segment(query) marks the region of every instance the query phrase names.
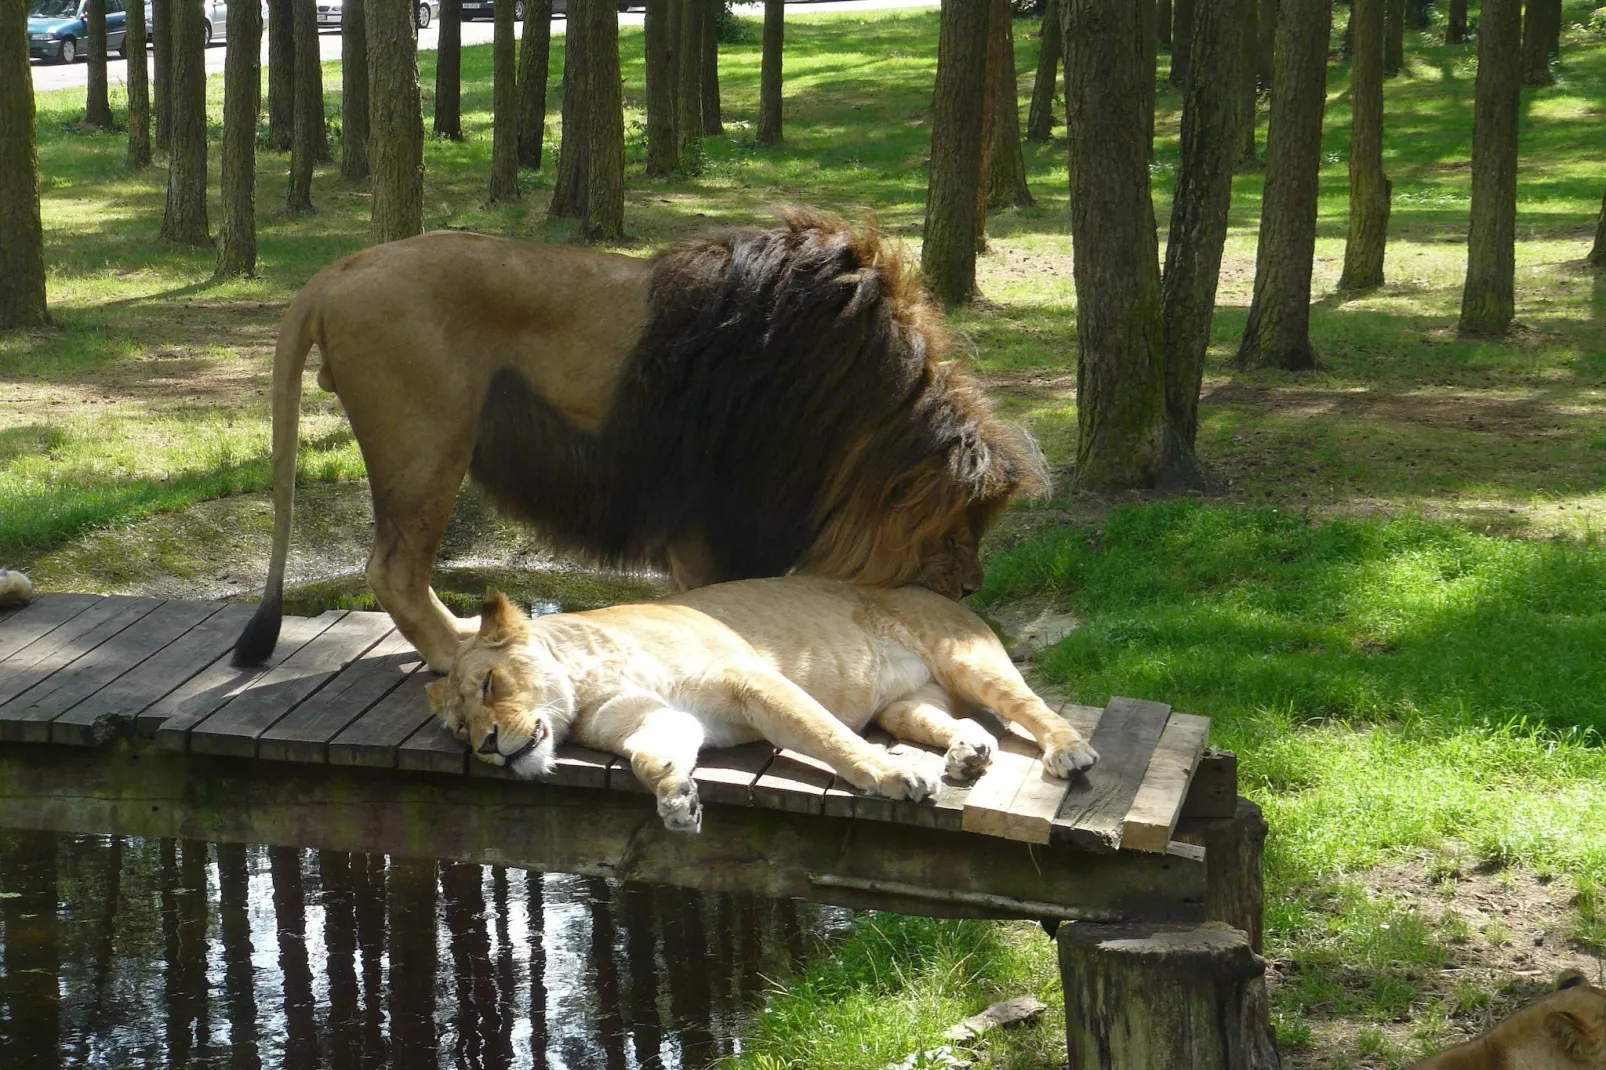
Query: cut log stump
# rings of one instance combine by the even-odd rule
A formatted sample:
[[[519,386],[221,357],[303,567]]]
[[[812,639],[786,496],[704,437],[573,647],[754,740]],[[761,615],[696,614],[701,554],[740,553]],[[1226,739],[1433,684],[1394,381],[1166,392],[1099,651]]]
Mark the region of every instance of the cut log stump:
[[[1265,1010],[1264,960],[1251,949],[1248,934],[1215,922],[1198,927],[1148,924],[1103,925],[1079,923],[1061,926],[1057,938],[1065,999],[1069,1070],[1271,1070],[1281,1065],[1262,1024]]]

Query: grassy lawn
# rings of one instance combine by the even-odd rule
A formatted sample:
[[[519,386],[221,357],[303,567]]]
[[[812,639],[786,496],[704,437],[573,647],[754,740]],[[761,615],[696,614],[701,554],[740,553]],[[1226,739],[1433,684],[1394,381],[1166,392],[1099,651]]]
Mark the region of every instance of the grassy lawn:
[[[1267,939],[1284,1057],[1292,1067],[1400,1066],[1432,1046],[1479,1029],[1536,993],[1565,964],[1599,975],[1606,937],[1606,553],[1606,279],[1582,268],[1606,177],[1606,39],[1583,28],[1593,4],[1568,2],[1557,85],[1523,92],[1517,259],[1517,331],[1501,345],[1455,339],[1467,212],[1474,51],[1430,33],[1408,40],[1408,71],[1388,84],[1385,164],[1394,187],[1386,286],[1365,296],[1335,294],[1346,226],[1347,70],[1331,68],[1311,331],[1326,368],[1303,376],[1230,368],[1251,291],[1262,174],[1238,175],[1201,415],[1200,454],[1227,486],[1219,496],[1178,502],[1078,494],[1066,469],[1075,449],[1074,304],[1062,139],[1025,147],[1036,207],[995,217],[979,274],[986,301],[953,319],[999,405],[1032,426],[1064,478],[1054,499],[1014,511],[994,544],[982,604],[1057,603],[1082,626],[1036,662],[1038,676],[1088,703],[1133,694],[1212,716],[1215,742],[1239,751],[1243,784],[1269,815]],[[222,499],[252,503],[231,519],[230,571],[258,581],[266,563],[267,375],[277,317],[289,295],[326,262],[366,243],[367,193],[320,167],[310,217],[284,214],[285,156],[259,155],[260,278],[214,285],[211,250],[180,250],[158,240],[165,172],[126,173],[121,136],[77,134],[81,92],[41,93],[38,119],[53,329],[0,337],[0,559],[56,589],[122,589],[138,581],[90,565],[158,542],[153,526],[213,514]],[[623,31],[628,170],[626,252],[641,254],[708,222],[759,220],[787,200],[877,217],[885,231],[917,244],[923,208],[936,15],[916,12],[788,19],[786,145],[770,151],[753,146],[759,59],[756,39],[721,51],[726,136],[710,139],[702,174],[665,183],[641,177],[643,76],[640,31]],[[995,998],[1029,990],[1057,1003],[1052,949],[1035,927],[866,916],[836,955],[776,992],[740,1060],[751,1067],[877,1068],[939,1043],[943,1028]],[[518,208],[483,209],[490,159],[490,52],[464,51],[464,142],[426,145],[425,225],[569,241],[574,226],[544,219],[556,140]],[[308,382],[301,478],[337,486],[360,479],[363,466],[336,404]],[[982,1044],[980,1066],[1056,1067],[1064,1059],[1057,1006],[1041,1025]],[[1179,96],[1161,87],[1153,177],[1162,237],[1176,163]],[[1037,47],[1032,26],[1016,26],[1023,112]],[[555,138],[562,38],[555,38],[549,136]],[[434,54],[420,56],[428,113]],[[213,122],[221,113],[221,81],[211,80]],[[180,570],[171,547],[152,558]]]

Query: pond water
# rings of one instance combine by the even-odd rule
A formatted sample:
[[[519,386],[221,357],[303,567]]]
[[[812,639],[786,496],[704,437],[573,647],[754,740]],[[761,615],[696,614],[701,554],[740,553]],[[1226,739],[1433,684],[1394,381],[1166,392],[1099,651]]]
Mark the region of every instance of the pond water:
[[[249,845],[0,831],[0,1068],[60,1067],[379,1068],[387,1067],[696,1068],[739,1050],[742,1030],[771,979],[795,970],[851,920],[848,912],[830,907],[485,866]]]

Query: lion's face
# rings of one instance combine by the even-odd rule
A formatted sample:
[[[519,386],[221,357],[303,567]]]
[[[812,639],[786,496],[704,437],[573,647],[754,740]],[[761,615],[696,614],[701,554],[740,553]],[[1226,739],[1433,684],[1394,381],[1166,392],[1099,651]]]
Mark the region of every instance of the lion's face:
[[[979,517],[961,517],[951,528],[923,539],[917,556],[918,570],[910,581],[951,599],[958,600],[971,594],[980,588],[984,575],[979,556],[979,543],[985,522]]]
[[[529,620],[497,590],[488,591],[478,634],[463,644],[446,679],[425,684],[431,705],[444,724],[484,762],[509,768],[523,779],[547,776],[553,771],[555,746],[566,734],[574,713],[574,694],[567,674],[543,645],[529,643]]]

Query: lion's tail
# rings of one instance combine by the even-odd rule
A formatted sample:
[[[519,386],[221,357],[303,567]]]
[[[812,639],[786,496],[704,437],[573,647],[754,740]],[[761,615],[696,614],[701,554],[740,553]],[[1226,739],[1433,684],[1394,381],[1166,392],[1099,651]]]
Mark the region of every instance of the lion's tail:
[[[279,636],[283,614],[282,594],[292,525],[297,457],[302,375],[311,346],[319,341],[321,325],[317,309],[316,289],[309,284],[296,296],[281,322],[275,350],[271,396],[274,526],[268,575],[259,607],[237,640],[232,661],[235,666],[262,665],[273,652]]]

